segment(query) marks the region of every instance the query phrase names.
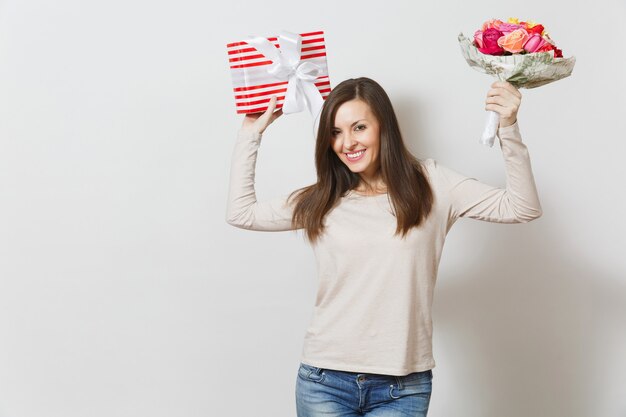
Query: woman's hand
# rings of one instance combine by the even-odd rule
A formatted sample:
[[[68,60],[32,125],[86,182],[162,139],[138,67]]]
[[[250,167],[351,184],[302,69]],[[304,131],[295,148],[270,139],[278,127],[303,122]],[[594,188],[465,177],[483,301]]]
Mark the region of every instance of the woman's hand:
[[[263,113],[246,114],[243,121],[241,128],[247,130],[251,130],[262,134],[267,127],[275,120],[282,115],[282,109],[275,111],[276,103],[277,99],[274,95],[270,100],[267,110]]]
[[[508,82],[504,81],[497,81],[492,84],[492,88],[488,91],[485,109],[497,112],[500,116],[500,127],[504,127],[509,126],[515,123],[517,119],[517,114],[521,101],[522,96],[518,89]]]

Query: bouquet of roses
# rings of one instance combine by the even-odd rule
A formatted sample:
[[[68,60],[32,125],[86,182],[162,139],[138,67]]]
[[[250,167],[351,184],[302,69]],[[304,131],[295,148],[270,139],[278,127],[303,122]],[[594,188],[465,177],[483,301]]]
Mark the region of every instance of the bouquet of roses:
[[[555,44],[545,30],[543,25],[532,22],[521,22],[516,18],[510,18],[507,23],[494,19],[488,21],[483,24],[481,29],[477,30],[474,34],[474,44],[481,53],[491,55],[509,55],[518,53],[522,54],[538,52],[546,52],[553,51],[555,58],[563,57],[561,50],[557,48]]]
[[[543,25],[532,22],[521,22],[516,18],[511,18],[506,22],[495,19],[488,20],[475,32],[472,41],[460,33],[458,38],[463,56],[471,67],[481,72],[496,76],[501,80],[509,82],[518,88],[533,88],[570,76],[575,63],[575,57],[564,58],[562,52],[548,34]],[[497,112],[489,111],[487,123],[480,142],[488,146],[493,146],[495,136],[499,123],[499,116]]]

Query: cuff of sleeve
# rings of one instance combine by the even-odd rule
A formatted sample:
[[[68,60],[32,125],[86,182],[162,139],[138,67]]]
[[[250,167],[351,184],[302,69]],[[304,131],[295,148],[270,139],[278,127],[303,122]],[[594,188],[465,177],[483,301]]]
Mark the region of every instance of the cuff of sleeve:
[[[520,134],[518,121],[516,120],[514,124],[504,127],[499,127],[498,132],[498,137],[501,139],[510,139],[521,140],[521,134]]]

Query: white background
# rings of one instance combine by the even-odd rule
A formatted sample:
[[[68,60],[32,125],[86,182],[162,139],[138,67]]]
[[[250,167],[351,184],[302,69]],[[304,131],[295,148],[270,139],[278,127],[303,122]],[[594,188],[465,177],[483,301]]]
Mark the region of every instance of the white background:
[[[515,16],[543,23],[566,56],[578,57],[572,77],[534,90],[524,90],[518,123],[528,146],[544,212],[543,217],[526,225],[504,225],[461,219],[448,235],[435,294],[434,375],[430,417],[626,417],[626,228],[624,119],[626,112],[624,0],[503,2],[315,1],[308,8],[291,1],[257,2],[242,0],[217,5],[200,0],[0,1],[0,417],[199,416],[295,416],[295,383],[300,351],[314,301],[316,273],[312,251],[300,234],[248,232],[224,223],[230,156],[242,116],[236,115],[225,45],[254,34],[270,36],[282,29],[298,32],[325,30],[332,87],[349,77],[368,76],[380,82],[393,100],[408,147],[420,158],[432,157],[449,167],[493,185],[505,185],[501,150],[477,144],[485,120],[484,99],[492,79],[473,70],[462,60],[457,41],[459,31],[470,35],[485,19]],[[311,117],[304,113],[282,117],[265,132],[257,166],[257,196],[265,200],[315,181]]]

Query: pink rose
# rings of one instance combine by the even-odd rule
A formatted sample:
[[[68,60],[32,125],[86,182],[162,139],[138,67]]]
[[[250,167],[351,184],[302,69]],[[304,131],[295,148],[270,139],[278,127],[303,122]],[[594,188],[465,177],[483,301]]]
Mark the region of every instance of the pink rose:
[[[496,28],[504,34],[506,35],[512,32],[521,28],[522,28],[522,26],[518,24],[503,23],[496,27]]]
[[[506,51],[513,53],[519,53],[525,50],[523,47],[529,37],[528,33],[523,29],[521,28],[509,33],[510,34],[505,34],[502,38],[498,39],[498,45]]]
[[[548,42],[545,42],[542,46],[538,48],[535,52],[546,52],[553,51],[555,50],[555,46]]]
[[[483,32],[488,29],[494,28],[498,29],[496,28],[503,23],[501,20],[495,19],[491,19],[483,23],[482,28],[482,30]]]
[[[482,38],[483,46],[478,48],[479,51],[484,54],[495,55],[501,55],[505,52],[498,44],[498,40],[503,36],[502,32],[494,28],[487,28],[482,34]]]
[[[524,50],[530,53],[537,52],[541,48],[548,42],[538,33],[534,33],[529,36],[529,38],[523,46]]]
[[[483,42],[482,37],[483,33],[481,30],[477,30],[474,35],[474,41],[478,48],[482,48],[483,46]]]

